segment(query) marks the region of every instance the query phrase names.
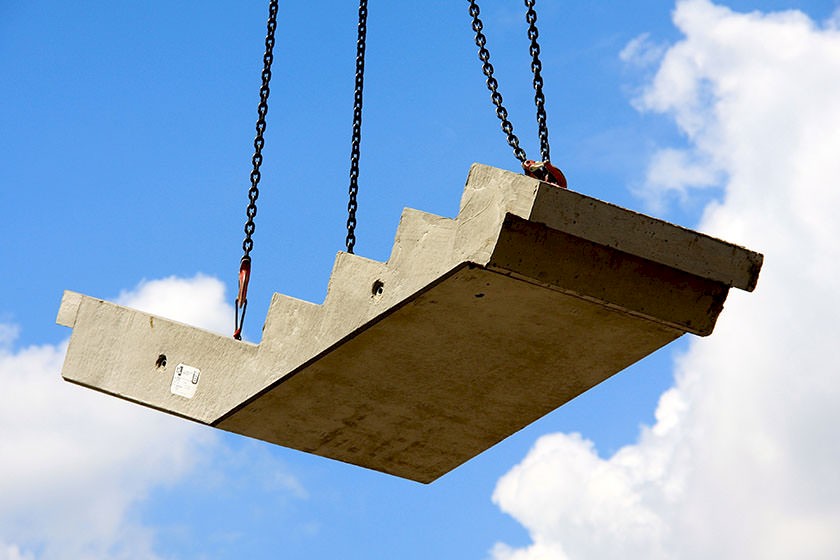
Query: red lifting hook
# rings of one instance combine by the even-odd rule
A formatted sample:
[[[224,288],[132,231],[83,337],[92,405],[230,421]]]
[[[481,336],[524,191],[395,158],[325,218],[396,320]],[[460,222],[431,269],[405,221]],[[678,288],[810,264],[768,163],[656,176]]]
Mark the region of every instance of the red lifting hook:
[[[543,162],[531,160],[525,160],[522,164],[525,174],[530,177],[553,184],[561,188],[567,188],[567,181],[562,171],[553,165],[548,161]]]
[[[235,330],[233,337],[237,340],[241,340],[241,332],[243,327],[245,314],[247,306],[247,292],[251,269],[251,259],[248,255],[242,257],[240,266],[239,277],[239,287],[237,296],[235,302]]]

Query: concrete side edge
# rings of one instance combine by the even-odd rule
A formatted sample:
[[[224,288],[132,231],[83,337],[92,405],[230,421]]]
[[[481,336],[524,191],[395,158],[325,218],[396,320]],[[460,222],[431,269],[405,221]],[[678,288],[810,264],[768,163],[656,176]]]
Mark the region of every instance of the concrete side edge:
[[[557,230],[705,278],[747,291],[755,290],[764,255],[727,241],[605,202],[583,194],[542,183],[534,203],[532,214],[526,218]]]
[[[740,248],[749,253],[747,257],[749,261],[748,277],[746,283],[743,285],[734,285],[743,290],[750,292],[754,291],[756,287],[761,269],[763,265],[764,258],[763,254],[751,251],[747,249]]]
[[[67,381],[146,406],[205,423],[210,421],[252,392],[251,386],[260,383],[259,345],[215,333],[92,297],[79,295],[79,305],[72,325],[73,329],[61,372],[62,377]],[[178,386],[172,389],[178,364],[197,369],[196,392],[191,393]]]
[[[59,310],[56,319],[56,323],[63,326],[71,328],[75,326],[78,311],[85,296],[77,292],[66,290],[63,294]]]

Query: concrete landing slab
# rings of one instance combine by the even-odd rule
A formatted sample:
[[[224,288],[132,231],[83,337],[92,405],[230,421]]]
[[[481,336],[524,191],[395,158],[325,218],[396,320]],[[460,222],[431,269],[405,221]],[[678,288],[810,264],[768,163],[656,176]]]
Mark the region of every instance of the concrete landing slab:
[[[425,483],[430,482],[595,385],[685,333],[710,335],[730,287],[753,290],[762,262],[761,254],[511,172],[474,164],[455,220],[407,209],[403,214],[390,259],[382,263],[339,252],[324,304],[318,305],[275,294],[260,345],[241,342],[73,292],[65,292],[57,322],[74,328],[62,374],[69,381],[218,428]]]

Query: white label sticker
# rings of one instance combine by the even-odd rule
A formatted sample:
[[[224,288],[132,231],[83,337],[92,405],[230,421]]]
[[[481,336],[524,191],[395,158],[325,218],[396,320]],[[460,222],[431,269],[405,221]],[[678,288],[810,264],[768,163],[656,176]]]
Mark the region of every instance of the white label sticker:
[[[181,363],[176,366],[171,386],[171,393],[177,395],[190,399],[194,396],[197,388],[200,376],[200,369]]]

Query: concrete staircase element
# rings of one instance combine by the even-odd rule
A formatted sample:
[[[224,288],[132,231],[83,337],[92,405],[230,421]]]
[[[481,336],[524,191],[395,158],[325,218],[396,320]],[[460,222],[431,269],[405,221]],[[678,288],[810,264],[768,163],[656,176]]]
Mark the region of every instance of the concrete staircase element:
[[[74,329],[61,375],[67,380],[179,416],[247,436],[423,482],[433,480],[686,332],[710,335],[730,287],[754,290],[763,256],[737,246],[514,173],[476,164],[472,166],[457,218],[449,219],[409,209],[403,212],[391,256],[385,264],[342,252],[337,255],[324,304],[318,305],[275,293],[259,345],[238,341],[73,292],[65,292],[57,322]]]

